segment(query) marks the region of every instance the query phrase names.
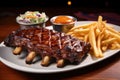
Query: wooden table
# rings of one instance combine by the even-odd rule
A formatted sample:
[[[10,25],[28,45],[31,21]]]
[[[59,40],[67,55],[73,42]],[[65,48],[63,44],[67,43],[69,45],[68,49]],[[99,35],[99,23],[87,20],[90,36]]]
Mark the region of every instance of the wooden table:
[[[58,79],[67,80],[120,80],[120,52],[115,55],[98,63],[85,67],[84,68],[71,71],[62,73],[46,74],[40,74],[28,73],[15,70],[8,67],[1,62],[0,63],[0,80],[48,80],[46,79],[53,80],[60,80]],[[35,8],[31,9],[30,8],[22,9],[17,9],[19,8],[14,9],[10,8],[11,9],[0,9],[2,12],[3,10],[3,14],[4,15],[0,16],[0,42],[2,42],[7,36],[10,32],[19,28],[19,26],[16,22],[15,19],[17,15],[21,12],[23,12],[29,10],[37,10],[42,11],[42,9]],[[57,15],[64,12],[64,13],[65,14],[69,14],[73,15],[72,9],[71,12],[68,8],[68,10],[62,9],[64,10],[58,9],[51,11],[54,9],[48,8],[50,9],[46,8],[48,9],[43,9],[43,11],[45,11],[49,17],[51,17],[55,15]],[[50,23],[48,20],[47,25],[50,25]],[[73,10],[76,11],[76,10],[77,9]],[[67,11],[65,12],[63,11]]]

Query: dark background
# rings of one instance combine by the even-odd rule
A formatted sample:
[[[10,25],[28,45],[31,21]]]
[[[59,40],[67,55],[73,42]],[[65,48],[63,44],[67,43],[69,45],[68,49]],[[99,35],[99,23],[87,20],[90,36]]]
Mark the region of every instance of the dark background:
[[[0,3],[1,4],[0,7],[25,7],[28,6],[26,7],[30,6],[43,7],[67,7],[68,5],[67,4],[68,0],[2,0]],[[72,3],[71,7],[87,7],[96,8],[94,7],[99,8],[105,8],[114,9],[119,7],[119,0],[70,0]]]
[[[0,3],[0,18],[3,19],[6,17],[15,17],[19,15],[20,13],[24,13],[24,12],[32,10],[33,11],[37,10],[41,12],[46,12],[46,13],[49,17],[50,18],[56,15],[71,15],[77,17],[77,20],[96,20],[99,15],[101,15],[105,18],[104,19],[111,23],[115,24],[120,25],[120,9],[119,0],[2,0]],[[68,5],[67,2],[70,1],[73,3],[70,5]]]

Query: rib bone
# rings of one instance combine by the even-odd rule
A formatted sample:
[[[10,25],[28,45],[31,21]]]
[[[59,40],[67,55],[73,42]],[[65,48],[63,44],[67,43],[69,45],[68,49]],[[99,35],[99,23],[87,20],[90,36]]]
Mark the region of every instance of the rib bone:
[[[19,55],[22,50],[22,47],[17,47],[13,50],[13,54],[18,55]]]
[[[44,66],[48,66],[50,62],[50,57],[49,56],[45,56],[42,60],[41,65]]]
[[[37,54],[33,51],[29,53],[26,59],[26,63],[28,64],[32,63],[33,59],[34,59],[36,55]]]
[[[57,67],[63,67],[64,65],[64,59],[61,59],[57,61]]]

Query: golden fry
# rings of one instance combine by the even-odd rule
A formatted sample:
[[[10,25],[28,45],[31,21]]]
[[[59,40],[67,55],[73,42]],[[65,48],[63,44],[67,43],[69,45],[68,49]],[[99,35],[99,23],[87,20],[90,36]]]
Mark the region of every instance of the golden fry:
[[[101,26],[102,20],[102,16],[100,16],[98,17],[98,21],[97,25],[98,23],[97,28],[101,30]]]
[[[99,53],[99,57],[103,57],[103,54],[101,48],[101,36],[100,35],[98,36],[97,45]]]
[[[110,31],[108,31],[110,35],[114,37],[119,41],[120,41],[120,35],[117,34]]]
[[[95,36],[94,29],[95,28],[91,27],[89,33],[89,41],[94,51],[94,53],[95,57],[99,57],[99,52],[96,45],[96,40]]]
[[[116,41],[114,41],[114,42],[115,45],[113,45],[117,47],[115,48],[120,48],[120,44]]]
[[[108,30],[119,35],[120,35],[120,32],[115,30],[115,29],[112,28],[114,27],[109,26],[104,23],[104,24],[107,29]]]
[[[102,47],[102,51],[106,51],[108,47],[107,45],[103,46]]]
[[[99,35],[98,36],[97,42],[97,46],[99,53],[99,57],[103,57],[103,54],[101,48],[101,41],[104,36],[104,35],[101,34],[105,31],[105,27],[102,31],[102,33],[101,31]]]
[[[89,29],[78,29],[73,31],[76,31],[74,32],[83,33],[88,33],[89,31]]]
[[[77,29],[84,28],[82,29],[89,28],[91,26],[97,25],[96,24],[96,22],[94,22],[92,23],[83,25],[74,27],[69,31],[72,31]]]
[[[97,28],[95,31],[96,35],[96,38],[100,32],[101,31]]]
[[[102,41],[102,45],[109,44],[117,39],[115,38],[109,38],[107,39]]]
[[[89,38],[87,33],[84,37],[84,41],[87,42],[88,42],[88,38]]]

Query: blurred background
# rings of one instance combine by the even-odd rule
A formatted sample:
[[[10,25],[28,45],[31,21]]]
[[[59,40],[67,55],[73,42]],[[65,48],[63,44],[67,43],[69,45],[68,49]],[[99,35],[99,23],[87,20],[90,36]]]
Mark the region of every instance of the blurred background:
[[[30,10],[35,10],[33,11],[37,10],[42,12],[46,12],[49,17],[51,17],[55,15],[65,14],[70,15],[76,16],[78,19],[79,20],[96,20],[98,16],[99,15],[103,15],[104,18],[108,20],[108,22],[116,24],[119,24],[120,26],[120,8],[119,10],[120,5],[117,4],[119,4],[119,0],[2,0],[0,3],[0,17],[10,16],[14,16],[15,14],[15,17],[21,13],[25,13],[23,12]]]
[[[41,7],[65,7],[69,6],[74,7],[83,7],[86,8],[84,7],[88,8],[86,7],[97,8],[103,8],[114,9],[118,8],[117,9],[119,8],[118,2],[119,4],[119,0],[3,0],[0,2],[0,6],[3,7],[26,7],[31,6],[36,7],[34,6]]]

